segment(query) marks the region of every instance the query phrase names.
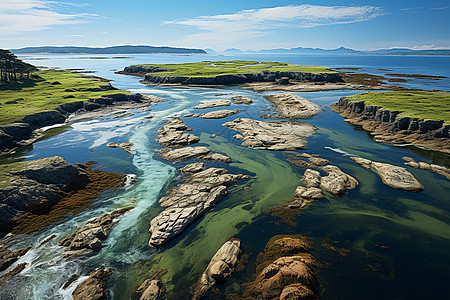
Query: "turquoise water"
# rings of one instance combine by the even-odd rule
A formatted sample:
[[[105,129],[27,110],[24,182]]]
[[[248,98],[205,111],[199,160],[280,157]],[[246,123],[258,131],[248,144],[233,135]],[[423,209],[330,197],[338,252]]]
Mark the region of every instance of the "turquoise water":
[[[353,163],[345,153],[402,166],[402,156],[409,156],[421,161],[449,164],[448,156],[421,150],[395,147],[376,143],[365,133],[345,123],[339,115],[329,110],[307,121],[319,128],[318,133],[308,139],[308,148],[303,152],[319,154],[357,179],[361,185],[340,198],[327,193],[326,198],[307,207],[296,220],[297,226],[288,225],[265,212],[290,199],[305,169],[287,163],[282,153],[245,148],[232,138],[235,132],[220,125],[237,117],[258,118],[273,108],[261,95],[235,87],[217,88],[173,88],[145,86],[137,82],[140,78],[115,74],[111,71],[132,64],[234,59],[238,58],[285,61],[310,65],[324,65],[332,67],[363,67],[370,71],[380,68],[391,69],[398,73],[414,73],[449,76],[449,58],[429,57],[276,56],[240,57],[141,55],[126,59],[88,59],[84,56],[52,55],[29,61],[37,65],[66,68],[83,68],[103,77],[114,80],[112,84],[118,88],[165,97],[165,102],[152,106],[153,119],[142,119],[149,113],[132,110],[134,116],[106,121],[107,117],[73,124],[64,132],[36,143],[17,155],[25,159],[33,159],[54,155],[62,156],[72,163],[96,160],[100,169],[137,175],[137,183],[116,193],[107,193],[97,200],[93,208],[33,235],[20,237],[17,247],[36,244],[53,233],[59,237],[40,249],[31,251],[17,262],[27,261],[31,264],[0,292],[0,299],[70,299],[71,289],[62,292],[61,287],[74,272],[85,275],[96,266],[104,264],[115,269],[108,286],[113,299],[128,299],[133,289],[143,281],[152,269],[165,266],[169,271],[166,277],[171,299],[189,299],[188,287],[196,281],[217,249],[230,237],[241,238],[245,254],[250,255],[247,267],[243,272],[234,274],[229,282],[219,288],[222,293],[237,293],[242,282],[248,281],[253,273],[256,257],[272,235],[300,233],[311,238],[315,246],[312,253],[321,265],[318,275],[322,285],[324,299],[444,299],[450,291],[446,283],[450,269],[449,182],[439,175],[428,171],[408,168],[425,187],[422,193],[412,193],[395,190],[384,185],[376,174]],[[147,248],[149,222],[161,210],[154,203],[167,188],[177,166],[158,160],[159,145],[155,141],[156,131],[164,120],[172,116],[182,115],[199,102],[216,99],[228,99],[234,95],[245,95],[255,100],[253,106],[233,105],[240,113],[222,120],[206,120],[186,117],[184,121],[209,149],[231,156],[234,162],[229,165],[207,162],[209,166],[227,167],[232,172],[250,174],[252,179],[240,182],[229,188],[231,194],[180,236],[158,251]],[[86,258],[62,260],[57,241],[91,218],[131,204],[137,207],[121,219],[108,238],[102,251]],[[363,91],[330,91],[297,94],[325,106],[335,103],[341,97]],[[412,87],[449,90],[448,79],[439,81],[415,80],[406,84]],[[110,142],[133,142],[136,155],[132,156],[122,150],[105,147]]]

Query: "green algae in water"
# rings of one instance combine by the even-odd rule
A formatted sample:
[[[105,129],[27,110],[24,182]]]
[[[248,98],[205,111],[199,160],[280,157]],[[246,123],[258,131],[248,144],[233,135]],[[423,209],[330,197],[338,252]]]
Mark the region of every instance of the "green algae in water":
[[[238,168],[254,174],[250,180],[238,182],[229,187],[230,196],[226,198],[200,220],[189,227],[186,232],[167,245],[163,252],[156,254],[152,261],[130,266],[127,270],[129,278],[127,286],[140,284],[140,280],[145,279],[145,275],[158,268],[168,269],[168,274],[162,278],[167,281],[170,299],[178,299],[187,297],[189,288],[192,284],[196,282],[214,254],[222,244],[239,232],[237,227],[244,222],[251,223],[257,216],[290,199],[295,189],[300,183],[300,175],[293,172],[290,164],[278,158],[271,152],[236,146],[228,143],[221,137],[210,138],[208,134],[201,134],[201,142],[207,144],[209,149],[230,156],[233,161],[230,165],[234,168]],[[250,187],[250,191],[244,191],[243,186]],[[251,209],[243,209],[246,205],[251,205]]]

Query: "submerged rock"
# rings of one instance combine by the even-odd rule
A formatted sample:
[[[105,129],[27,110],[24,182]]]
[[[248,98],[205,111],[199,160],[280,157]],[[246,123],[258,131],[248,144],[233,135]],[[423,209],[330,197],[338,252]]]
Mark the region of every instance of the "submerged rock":
[[[196,109],[203,109],[216,107],[225,106],[229,106],[231,105],[231,101],[227,100],[218,100],[216,101],[212,101],[203,103],[198,105],[193,108]]]
[[[443,176],[450,180],[450,169],[444,166],[442,166],[434,164],[429,164],[425,162],[417,162],[413,159],[408,157],[403,157],[403,160],[405,160],[405,165],[415,168],[425,169],[426,170],[430,170]]]
[[[205,160],[214,160],[228,163],[232,160],[227,156],[220,154],[211,152],[208,148],[201,146],[197,146],[195,147],[186,147],[177,149],[169,150],[171,149],[166,149],[162,151],[160,157],[167,160],[184,160],[193,158],[197,158]]]
[[[167,273],[167,269],[157,269],[156,271],[151,273],[147,279],[139,286],[133,294],[130,300],[161,300],[166,299],[165,294],[166,288],[162,281],[162,277]]]
[[[223,124],[223,126],[230,128],[241,133],[238,139],[243,139],[243,143],[241,145],[259,149],[274,150],[293,150],[306,148],[306,138],[312,135],[316,132],[316,128],[312,125],[306,123],[300,122],[268,121],[260,121],[244,118],[238,118],[233,121]]]
[[[320,295],[320,285],[316,275],[317,265],[314,259],[308,252],[311,246],[309,242],[303,237],[299,235],[281,235],[272,237],[267,244],[263,252],[258,257],[256,271],[256,279],[252,282],[245,284],[244,287],[243,298],[248,299],[260,299],[264,300],[279,299],[318,299]]]
[[[183,121],[179,118],[173,118],[168,121],[168,124],[165,125],[158,130],[158,141],[161,145],[169,147],[179,147],[194,144],[200,141],[200,138],[192,134],[185,132],[186,131],[190,131],[191,129],[187,127]]]
[[[213,207],[228,194],[226,186],[233,182],[245,178],[249,177],[241,174],[227,174],[227,169],[217,168],[210,168],[203,171],[191,175],[185,182],[174,187],[168,193],[169,195],[161,198],[159,202],[165,209],[151,221],[149,247],[157,247],[161,246],[179,234],[188,226],[207,211]]]
[[[275,108],[281,118],[288,118],[305,119],[310,118],[318,114],[323,111],[323,107],[309,100],[299,96],[288,94],[279,94],[277,95],[272,95],[264,96],[264,98],[271,102],[275,104]]]
[[[235,96],[231,98],[232,103],[235,104],[240,105],[242,104],[249,105],[253,103],[253,100],[251,98],[244,96]]]
[[[91,272],[88,278],[79,284],[72,293],[72,300],[102,300],[106,299],[106,283],[112,271],[113,270],[109,268],[107,269],[102,265]]]
[[[419,192],[423,190],[422,184],[408,171],[405,168],[385,163],[376,162],[366,159],[359,157],[350,157],[353,161],[362,166],[366,168],[374,170],[381,178],[384,183],[389,186],[393,188],[406,191]]]
[[[121,148],[128,152],[128,153],[133,154],[133,152],[131,150],[134,144],[130,142],[119,143],[119,144],[112,142],[111,142],[107,144],[107,147],[114,148]]]
[[[213,257],[199,280],[191,289],[193,295],[193,299],[200,299],[207,294],[208,290],[215,284],[223,283],[228,280],[235,268],[240,254],[241,254],[241,242],[237,239],[233,239],[226,242],[216,253]]]
[[[87,221],[84,225],[71,234],[62,239],[59,243],[60,246],[66,247],[66,252],[65,256],[72,256],[89,253],[93,251],[100,251],[102,247],[102,241],[105,240],[112,229],[115,219],[132,209],[132,207],[126,207]]]

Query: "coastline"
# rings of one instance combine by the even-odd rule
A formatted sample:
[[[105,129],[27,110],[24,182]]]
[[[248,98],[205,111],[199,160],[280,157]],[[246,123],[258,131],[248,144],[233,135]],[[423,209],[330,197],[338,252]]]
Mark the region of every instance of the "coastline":
[[[410,144],[414,146],[444,153],[445,154],[450,154],[450,141],[449,137],[450,125],[440,121],[429,120],[418,118],[405,117],[399,116],[401,112],[397,111],[390,111],[378,106],[369,105],[362,101],[356,101],[352,100],[347,97],[342,97],[338,102],[330,106],[331,110],[346,118],[345,121],[355,125],[361,126],[364,130],[370,132],[375,142],[387,143],[399,146]]]

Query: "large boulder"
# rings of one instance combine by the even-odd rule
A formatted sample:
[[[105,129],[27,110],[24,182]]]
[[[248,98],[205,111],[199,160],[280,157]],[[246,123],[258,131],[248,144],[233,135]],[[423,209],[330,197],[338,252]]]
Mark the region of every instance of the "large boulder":
[[[236,266],[239,257],[241,253],[241,242],[237,239],[231,239],[221,246],[221,247],[212,258],[210,262],[198,281],[191,289],[193,295],[193,299],[200,299],[205,296],[210,288],[215,284],[224,283],[230,277]]]
[[[106,288],[106,283],[112,271],[110,268],[106,269],[103,265],[93,270],[90,274],[88,278],[79,284],[72,293],[72,300],[102,300],[106,299],[107,295]]]

